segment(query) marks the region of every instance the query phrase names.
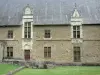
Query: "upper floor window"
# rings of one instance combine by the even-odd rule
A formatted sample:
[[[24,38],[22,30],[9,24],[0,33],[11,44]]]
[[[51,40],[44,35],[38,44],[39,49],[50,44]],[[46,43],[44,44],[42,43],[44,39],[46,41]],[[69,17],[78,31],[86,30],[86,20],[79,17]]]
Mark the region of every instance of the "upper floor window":
[[[13,47],[7,47],[7,58],[13,58]]]
[[[81,60],[80,55],[81,57],[80,51],[80,47],[76,47],[72,48],[74,49],[74,61],[76,62],[80,62]]]
[[[8,38],[13,38],[13,30],[8,30]]]
[[[44,38],[45,37],[46,38],[50,38],[51,36],[51,31],[49,30],[45,30]]]
[[[31,22],[25,22],[24,29],[24,38],[31,38]]]
[[[73,26],[73,38],[80,38],[80,26]]]
[[[51,47],[44,47],[44,58],[51,58]]]

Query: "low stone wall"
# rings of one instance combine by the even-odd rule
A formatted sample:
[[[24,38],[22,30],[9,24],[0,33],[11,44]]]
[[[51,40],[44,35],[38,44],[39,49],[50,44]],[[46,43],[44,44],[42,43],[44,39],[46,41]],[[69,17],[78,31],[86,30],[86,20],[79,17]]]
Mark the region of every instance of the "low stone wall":
[[[25,68],[25,66],[21,66],[23,67],[20,67],[7,73],[8,74],[2,74],[5,75],[12,75],[16,73]]]

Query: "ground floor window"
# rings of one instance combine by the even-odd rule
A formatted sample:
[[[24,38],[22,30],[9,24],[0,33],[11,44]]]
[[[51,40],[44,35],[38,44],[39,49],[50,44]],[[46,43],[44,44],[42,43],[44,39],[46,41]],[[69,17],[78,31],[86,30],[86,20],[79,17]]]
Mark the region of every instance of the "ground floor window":
[[[80,54],[81,56],[80,51],[80,47],[75,47],[73,48],[74,50],[73,54],[74,52],[74,62],[80,62],[81,61]]]
[[[13,47],[7,47],[7,58],[13,58]]]
[[[51,47],[44,47],[44,58],[51,58]]]

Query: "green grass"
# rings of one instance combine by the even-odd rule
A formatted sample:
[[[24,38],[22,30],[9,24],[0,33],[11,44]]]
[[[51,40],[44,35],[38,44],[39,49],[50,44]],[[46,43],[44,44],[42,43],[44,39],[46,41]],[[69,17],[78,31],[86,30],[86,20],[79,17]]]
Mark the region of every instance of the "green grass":
[[[31,69],[27,68],[15,74],[16,75],[100,75],[100,67],[95,67],[91,66],[91,67],[82,66],[76,67],[78,66],[69,66],[67,67],[57,67],[53,69]]]
[[[8,64],[0,64],[0,75],[7,73],[10,71],[15,69],[19,67],[20,66]]]

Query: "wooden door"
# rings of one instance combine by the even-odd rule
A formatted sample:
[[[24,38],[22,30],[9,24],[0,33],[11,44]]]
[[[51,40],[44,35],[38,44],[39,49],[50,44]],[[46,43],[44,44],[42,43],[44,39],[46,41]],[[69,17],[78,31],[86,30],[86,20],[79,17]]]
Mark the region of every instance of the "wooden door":
[[[30,60],[30,50],[25,50],[24,52],[24,56],[25,60]]]

